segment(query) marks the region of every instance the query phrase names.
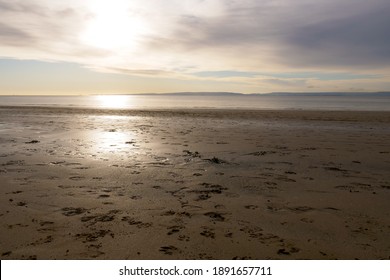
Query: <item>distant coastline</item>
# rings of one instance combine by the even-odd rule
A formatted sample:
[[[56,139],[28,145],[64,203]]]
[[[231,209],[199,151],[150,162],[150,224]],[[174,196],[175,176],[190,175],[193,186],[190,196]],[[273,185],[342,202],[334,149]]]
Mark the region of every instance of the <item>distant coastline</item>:
[[[374,96],[381,97],[386,97],[390,96],[390,92],[385,91],[387,92],[306,92],[277,92],[269,93],[266,95],[281,96],[333,96],[331,97],[338,96],[355,96],[353,97],[359,96],[376,97]]]
[[[333,96],[331,97],[340,96],[360,96],[377,97],[375,96],[382,97],[386,97],[390,96],[390,90],[385,92],[282,92],[260,93],[247,93],[249,94],[234,92],[184,92],[162,93],[145,93],[123,94],[117,94],[120,95],[137,95],[144,96],[148,95],[159,96],[290,96],[288,97],[295,96]]]

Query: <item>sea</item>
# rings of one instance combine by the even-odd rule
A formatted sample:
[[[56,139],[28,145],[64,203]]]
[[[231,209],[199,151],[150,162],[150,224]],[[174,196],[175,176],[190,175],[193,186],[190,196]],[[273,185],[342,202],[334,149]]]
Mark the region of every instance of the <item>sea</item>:
[[[115,109],[225,109],[270,110],[321,110],[366,111],[390,111],[390,96],[310,96],[306,95],[302,96],[290,96],[286,95],[282,96],[264,95],[219,95],[221,96],[194,95],[94,95],[82,96],[0,96],[0,106],[32,106],[65,107],[100,108]]]

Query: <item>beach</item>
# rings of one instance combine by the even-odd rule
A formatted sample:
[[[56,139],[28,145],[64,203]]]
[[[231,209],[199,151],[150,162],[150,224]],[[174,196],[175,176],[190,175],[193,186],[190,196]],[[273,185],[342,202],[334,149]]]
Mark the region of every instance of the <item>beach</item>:
[[[75,108],[4,106],[0,108],[0,253],[2,259],[249,259],[390,259],[390,112],[283,110],[173,109],[159,110],[119,110]]]

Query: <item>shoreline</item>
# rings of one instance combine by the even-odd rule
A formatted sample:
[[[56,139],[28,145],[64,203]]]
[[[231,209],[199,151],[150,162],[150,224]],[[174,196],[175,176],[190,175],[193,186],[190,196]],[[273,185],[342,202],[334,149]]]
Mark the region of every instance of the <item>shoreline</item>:
[[[72,107],[48,106],[8,106],[0,105],[0,110],[7,110],[14,111],[18,109],[19,113],[27,112],[31,114],[50,114],[55,112],[62,114],[82,114],[126,116],[142,116],[194,117],[225,118],[229,117],[233,118],[246,119],[264,118],[282,120],[280,119],[297,120],[308,120],[313,121],[317,120],[326,121],[349,121],[372,122],[390,122],[390,111],[385,111],[333,110],[316,110],[294,109],[260,109],[256,110],[252,109],[227,109],[223,108],[203,109],[198,108],[184,109],[125,109]]]

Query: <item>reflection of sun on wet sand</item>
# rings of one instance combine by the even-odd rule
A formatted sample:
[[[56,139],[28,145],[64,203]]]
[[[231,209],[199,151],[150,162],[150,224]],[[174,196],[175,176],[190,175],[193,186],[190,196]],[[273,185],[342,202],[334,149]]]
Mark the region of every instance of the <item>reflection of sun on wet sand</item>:
[[[0,165],[1,185],[0,222],[1,226],[0,253],[3,259],[283,259],[388,259],[390,255],[389,229],[390,165],[390,113],[370,112],[253,111],[203,110],[171,111],[116,111],[79,109],[2,107],[0,111]]]

